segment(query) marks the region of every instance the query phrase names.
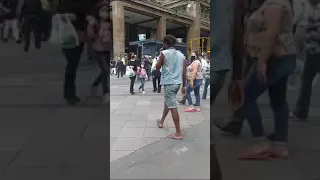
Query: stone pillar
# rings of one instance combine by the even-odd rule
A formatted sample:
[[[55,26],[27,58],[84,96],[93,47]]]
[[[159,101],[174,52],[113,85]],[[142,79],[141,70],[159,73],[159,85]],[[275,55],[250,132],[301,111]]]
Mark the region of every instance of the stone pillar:
[[[200,48],[197,40],[192,41],[192,47],[190,47],[190,42],[193,38],[194,39],[200,38],[201,30],[201,5],[200,3],[195,1],[191,1],[187,8],[187,13],[194,18],[194,21],[191,23],[187,33],[187,44],[189,45],[190,49],[191,50]]]
[[[113,31],[112,29],[113,35],[113,54],[115,58],[119,57],[123,57],[125,53],[125,29],[124,10],[124,6],[121,1],[115,0],[116,1],[111,1],[112,11],[112,19]]]
[[[163,39],[166,34],[166,19],[165,17],[161,17],[158,19],[157,26],[157,39],[159,40],[163,40]]]

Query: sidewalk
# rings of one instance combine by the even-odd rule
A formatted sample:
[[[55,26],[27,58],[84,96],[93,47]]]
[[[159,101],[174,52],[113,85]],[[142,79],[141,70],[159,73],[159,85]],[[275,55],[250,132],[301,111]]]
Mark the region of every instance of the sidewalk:
[[[156,119],[160,119],[162,115],[164,101],[163,100],[163,93],[153,93],[152,81],[146,81],[145,90],[147,94],[140,94],[137,89],[141,82],[136,82],[135,87],[136,95],[129,94],[129,78],[125,76],[119,79],[112,75],[110,82],[111,91],[110,100],[111,111],[110,122],[110,149],[111,147],[110,161],[112,162],[150,144],[158,141],[162,138],[175,131],[170,112],[168,115],[163,129],[159,129],[156,123]],[[188,128],[209,118],[209,100],[201,100],[201,112],[197,113],[184,113],[183,111],[185,106],[180,106],[178,107],[180,115],[180,123],[182,128]]]
[[[130,155],[112,163],[110,170],[110,179],[210,179],[210,158],[209,136],[210,134],[209,121],[204,121],[184,131],[184,139],[180,141],[163,138],[157,142],[137,151]]]
[[[0,43],[0,155],[0,180],[7,180],[68,180],[75,179],[79,180],[96,179],[91,177],[99,177],[105,179],[110,178],[106,169],[109,165],[109,148],[108,139],[109,119],[108,107],[90,98],[90,86],[94,78],[99,72],[96,65],[87,65],[85,61],[80,62],[77,80],[78,95],[83,101],[78,107],[69,107],[62,98],[62,89],[64,74],[65,60],[60,49],[46,43],[40,51],[31,49],[29,53],[23,53],[23,45],[8,44],[4,45]]]
[[[244,147],[252,142],[252,137],[247,126],[243,130],[243,134],[241,138],[237,138],[223,137],[218,130],[214,127],[215,144],[218,156],[224,177],[223,180],[281,180],[285,179],[296,180],[320,180],[320,144],[318,138],[320,135],[320,123],[319,118],[320,114],[319,97],[319,90],[318,86],[314,91],[312,106],[310,113],[310,122],[306,123],[290,122],[290,140],[289,140],[291,156],[289,160],[279,160],[259,162],[260,161],[240,161],[236,159],[238,152]],[[185,139],[181,141],[173,141],[165,138],[116,161],[111,164],[111,179],[209,179],[209,130],[209,121],[205,121],[185,130]],[[226,100],[226,95],[227,89],[225,89],[217,101],[213,114],[217,118],[224,118],[230,116],[230,109]],[[264,123],[266,127],[266,131],[270,132],[273,128],[272,112],[268,106],[268,99],[266,94],[259,101],[260,106],[264,119]],[[289,92],[288,99],[292,107],[295,102],[296,92]]]

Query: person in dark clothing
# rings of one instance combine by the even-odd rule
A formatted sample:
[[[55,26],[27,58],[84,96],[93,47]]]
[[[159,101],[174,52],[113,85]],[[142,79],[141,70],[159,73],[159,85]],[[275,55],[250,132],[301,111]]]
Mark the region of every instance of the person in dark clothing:
[[[161,71],[160,69],[156,69],[156,65],[158,61],[158,57],[157,57],[155,58],[154,58],[151,69],[152,72],[150,73],[152,74],[153,86],[154,89],[153,92],[157,92],[160,93],[161,91],[161,87],[160,83],[161,79]],[[158,86],[157,84],[158,82]]]
[[[50,37],[52,21],[52,0],[43,0],[43,3],[46,2],[44,6],[44,4],[42,4],[42,12],[40,17],[41,19],[41,23],[40,27],[41,33],[41,40],[44,41],[48,41],[48,40]]]
[[[118,61],[116,69],[117,73],[117,77],[119,78],[121,74],[121,77],[123,77],[123,70],[122,70],[124,66],[123,62],[122,61]]]
[[[4,0],[2,3],[4,8],[8,10],[8,12],[4,14],[3,19],[4,17],[4,25],[3,34],[4,42],[7,44],[10,31],[11,30],[14,40],[19,44],[21,43],[21,41],[19,35],[19,30],[18,23],[17,12],[18,0]]]
[[[131,95],[134,95],[135,94],[134,89],[134,84],[136,79],[136,75],[137,69],[139,62],[135,59],[136,55],[135,57],[134,52],[133,54],[132,52],[128,54],[128,63],[127,67],[128,66],[134,71],[134,75],[130,76],[129,77],[131,81],[130,84],[130,91]]]
[[[60,5],[58,9],[58,13],[64,13],[68,14],[71,21],[73,25],[77,32],[79,41],[79,45],[73,48],[67,48],[61,49],[67,61],[67,64],[65,70],[65,75],[64,90],[63,92],[65,100],[71,105],[74,105],[80,102],[80,98],[76,97],[76,84],[75,86],[76,79],[76,75],[79,63],[84,47],[84,32],[87,24],[86,19],[87,12],[86,11],[86,0],[69,0],[67,1],[63,1]]]
[[[21,12],[20,18],[23,23],[23,31],[25,43],[24,49],[25,53],[29,51],[31,36],[32,31],[33,32],[35,41],[35,46],[38,50],[39,49],[41,48],[40,27],[41,21],[42,5],[40,0],[25,0],[22,7]]]

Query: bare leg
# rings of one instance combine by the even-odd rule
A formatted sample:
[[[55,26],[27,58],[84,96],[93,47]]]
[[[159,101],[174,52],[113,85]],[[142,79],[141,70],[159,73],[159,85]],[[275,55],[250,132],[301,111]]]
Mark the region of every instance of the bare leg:
[[[163,114],[161,120],[160,121],[160,125],[163,126],[165,119],[167,116],[169,112],[169,109],[165,103],[164,105]]]
[[[182,137],[182,135],[180,127],[180,120],[178,110],[177,108],[174,108],[170,109],[172,116],[173,121],[176,129],[176,137]]]

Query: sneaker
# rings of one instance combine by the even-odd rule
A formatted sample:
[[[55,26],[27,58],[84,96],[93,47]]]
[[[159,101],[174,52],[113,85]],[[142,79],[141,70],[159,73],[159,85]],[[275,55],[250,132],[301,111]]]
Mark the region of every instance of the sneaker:
[[[16,41],[16,44],[21,44],[22,42],[22,40],[20,39]]]
[[[142,91],[142,94],[145,94],[145,91]]]

